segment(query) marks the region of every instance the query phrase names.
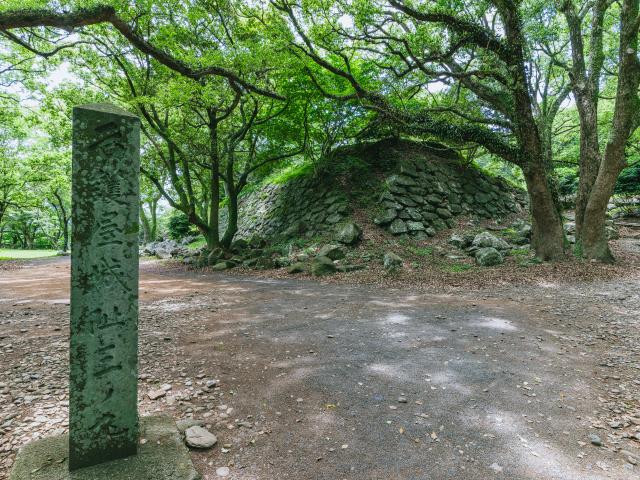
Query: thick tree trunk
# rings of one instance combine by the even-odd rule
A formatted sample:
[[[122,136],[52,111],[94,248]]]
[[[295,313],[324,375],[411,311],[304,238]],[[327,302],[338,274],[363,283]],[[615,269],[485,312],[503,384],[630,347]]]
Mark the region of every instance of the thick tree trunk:
[[[608,202],[613,193],[618,176],[626,164],[624,153],[625,143],[615,144],[610,141],[607,146],[603,162],[590,193],[584,214],[580,248],[582,254],[585,258],[598,260],[607,263],[613,263],[615,259],[609,248],[605,225]]]
[[[583,228],[588,203],[599,171],[602,158],[600,150],[598,130],[598,85],[585,81],[585,86],[574,85],[574,94],[576,98],[580,124],[579,182],[575,210],[576,234],[576,253],[582,253]]]
[[[640,100],[637,95],[640,82],[640,64],[637,57],[638,47],[638,28],[640,24],[639,8],[640,4],[639,0],[623,0],[620,19],[619,59],[616,97],[611,128],[600,167],[584,212],[582,235],[582,253],[585,258],[599,260],[605,262],[613,262],[614,258],[609,248],[605,226],[607,206],[614,189],[619,174],[626,165],[625,150],[626,145],[637,125],[636,120],[640,107]]]
[[[581,128],[579,170],[579,182],[575,208],[576,238],[578,249],[582,241],[582,235],[587,205],[594,185],[597,177],[601,161],[601,155],[598,144],[596,112],[592,112],[587,115],[592,118],[586,119],[580,114]]]
[[[235,191],[235,188],[227,186],[227,195],[228,201],[227,205],[228,217],[228,223],[221,243],[224,248],[228,249],[231,245],[232,242],[238,229],[238,192]]]
[[[210,188],[210,194],[211,196],[209,208],[209,233],[206,239],[209,250],[220,246],[219,219],[220,187],[220,173],[218,145],[218,122],[215,110],[208,108],[210,151],[210,167],[211,171]]]
[[[561,259],[564,255],[564,235],[562,222],[558,206],[555,202],[552,190],[548,182],[548,176],[543,166],[531,166],[524,173],[530,200],[530,205],[532,221],[532,234],[531,247],[539,258],[546,261]]]

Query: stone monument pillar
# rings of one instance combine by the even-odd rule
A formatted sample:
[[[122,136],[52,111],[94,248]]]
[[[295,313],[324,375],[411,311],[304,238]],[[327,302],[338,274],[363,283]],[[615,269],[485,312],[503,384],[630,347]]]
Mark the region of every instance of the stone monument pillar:
[[[70,355],[69,448],[69,469],[73,470],[136,454],[138,437],[137,388],[138,302],[138,236],[140,123],[138,118],[124,110],[108,104],[79,105],[73,109],[72,225]]]
[[[137,406],[138,285],[139,119],[128,112],[107,104],[77,106],[73,113],[73,134],[71,300],[69,433],[36,440],[25,445],[19,450],[9,480],[199,480],[200,476],[195,469],[173,419],[168,416],[151,416],[138,419]],[[138,445],[140,435],[148,441]]]

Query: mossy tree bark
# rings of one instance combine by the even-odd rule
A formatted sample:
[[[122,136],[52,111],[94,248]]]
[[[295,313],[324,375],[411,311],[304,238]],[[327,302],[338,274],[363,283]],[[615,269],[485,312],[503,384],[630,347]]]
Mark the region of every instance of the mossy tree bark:
[[[605,16],[612,3],[606,0],[598,0],[590,6],[591,24],[588,31],[589,42],[588,61],[585,53],[583,24],[586,15],[580,14],[571,0],[566,0],[560,5],[568,25],[572,51],[572,62],[569,71],[580,120],[580,172],[579,187],[576,205],[576,251],[586,258],[609,263],[615,261],[608,244],[605,228],[607,205],[613,193],[618,176],[626,165],[625,150],[626,144],[638,125],[637,117],[640,112],[640,102],[638,98],[638,88],[640,84],[640,65],[637,56],[639,21],[638,0],[625,0],[621,3],[618,54],[619,58],[616,95],[609,137],[602,153],[598,136],[598,105],[601,77],[605,57],[603,45],[603,24]]]

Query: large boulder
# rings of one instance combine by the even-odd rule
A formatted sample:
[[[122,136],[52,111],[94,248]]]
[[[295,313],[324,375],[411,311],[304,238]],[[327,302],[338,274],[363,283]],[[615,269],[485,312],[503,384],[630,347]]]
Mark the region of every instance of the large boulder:
[[[332,260],[337,260],[341,259],[345,257],[345,253],[343,247],[339,245],[333,244],[327,244],[320,248],[319,253],[318,251],[318,256],[323,256],[328,258]]]
[[[386,270],[392,270],[401,267],[403,262],[402,258],[396,254],[389,251],[384,253],[383,260],[383,265]]]
[[[336,267],[332,260],[325,256],[316,256],[313,260],[311,266],[311,273],[316,276],[320,276],[330,274],[336,272]]]
[[[470,235],[466,234],[452,234],[449,240],[449,244],[454,246],[460,249],[468,248],[472,244],[474,237]]]
[[[484,247],[476,251],[475,256],[476,261],[478,265],[485,266],[492,266],[502,264],[504,260],[502,254],[496,249],[492,247]]]
[[[356,243],[360,238],[362,234],[362,231],[359,226],[352,222],[349,222],[339,227],[336,235],[335,240],[341,243],[348,245],[352,245]]]
[[[485,231],[480,233],[473,239],[472,246],[478,249],[487,248],[493,248],[500,251],[507,250],[511,248],[509,244],[505,241],[496,237],[489,232]]]

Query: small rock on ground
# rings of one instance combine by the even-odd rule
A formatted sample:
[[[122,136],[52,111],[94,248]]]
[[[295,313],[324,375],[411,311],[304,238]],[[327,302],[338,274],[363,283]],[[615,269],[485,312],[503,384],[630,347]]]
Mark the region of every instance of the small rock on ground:
[[[214,435],[204,428],[200,426],[193,426],[188,428],[185,432],[185,441],[188,446],[194,448],[198,448],[203,449],[210,448],[217,443],[217,439],[215,435]]]

